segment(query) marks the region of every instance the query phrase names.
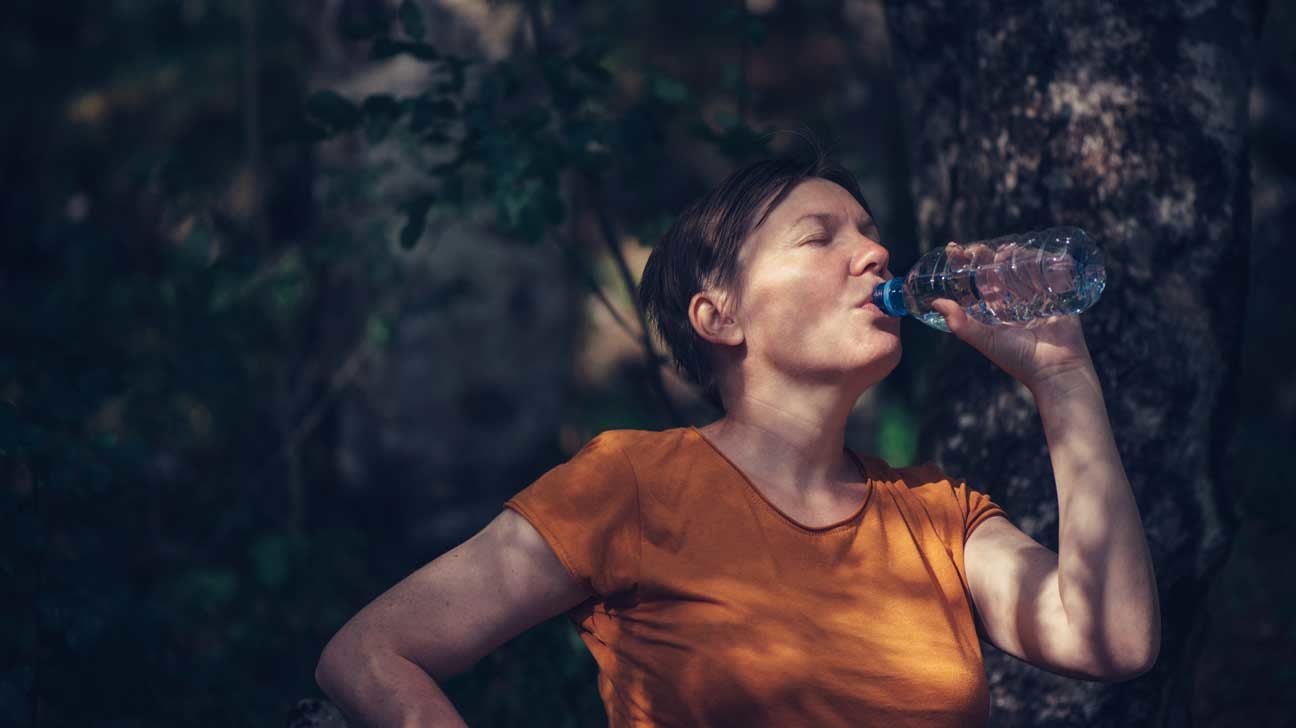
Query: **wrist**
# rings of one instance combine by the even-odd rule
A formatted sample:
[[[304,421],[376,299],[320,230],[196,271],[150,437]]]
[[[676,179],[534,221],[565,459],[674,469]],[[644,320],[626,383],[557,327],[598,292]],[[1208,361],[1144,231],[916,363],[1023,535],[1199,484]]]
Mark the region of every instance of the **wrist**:
[[[1042,399],[1068,398],[1079,392],[1095,392],[1101,395],[1101,385],[1096,372],[1091,363],[1053,372],[1033,380],[1026,386],[1038,402]]]

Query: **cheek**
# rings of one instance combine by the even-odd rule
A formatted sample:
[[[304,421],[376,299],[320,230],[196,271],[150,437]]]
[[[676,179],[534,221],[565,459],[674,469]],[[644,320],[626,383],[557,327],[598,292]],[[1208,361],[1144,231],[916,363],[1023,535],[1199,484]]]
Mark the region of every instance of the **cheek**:
[[[763,270],[747,291],[743,305],[749,344],[764,348],[788,349],[802,352],[840,349],[843,336],[851,336],[847,331],[869,326],[859,315],[842,304],[848,297],[838,284],[828,280],[826,272],[800,267],[787,267],[777,270]]]

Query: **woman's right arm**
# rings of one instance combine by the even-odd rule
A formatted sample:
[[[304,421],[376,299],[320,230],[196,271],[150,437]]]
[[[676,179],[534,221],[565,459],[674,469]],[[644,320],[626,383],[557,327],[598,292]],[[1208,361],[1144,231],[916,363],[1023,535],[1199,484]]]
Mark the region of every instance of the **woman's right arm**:
[[[506,508],[477,534],[403,579],[352,617],[326,645],[315,672],[317,684],[353,723],[366,726],[466,725],[437,683],[470,669],[478,660],[524,631],[585,601],[593,592],[564,567],[534,527],[516,512]]]

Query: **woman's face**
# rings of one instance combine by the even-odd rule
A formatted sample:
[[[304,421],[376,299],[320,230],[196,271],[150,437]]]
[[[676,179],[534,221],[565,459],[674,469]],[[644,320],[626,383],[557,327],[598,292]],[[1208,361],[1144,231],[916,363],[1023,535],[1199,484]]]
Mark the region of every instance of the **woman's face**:
[[[862,390],[883,379],[900,362],[900,319],[886,315],[870,302],[875,286],[891,277],[888,251],[881,243],[878,228],[861,205],[841,185],[815,177],[798,184],[747,239],[739,253],[740,291],[733,314],[747,348],[746,356],[762,369],[783,373],[793,380],[839,381],[847,379]]]

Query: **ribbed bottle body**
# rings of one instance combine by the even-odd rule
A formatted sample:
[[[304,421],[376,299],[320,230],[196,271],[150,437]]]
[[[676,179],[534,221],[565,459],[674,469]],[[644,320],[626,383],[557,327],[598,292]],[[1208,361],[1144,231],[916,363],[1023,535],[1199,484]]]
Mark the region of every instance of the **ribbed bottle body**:
[[[1106,281],[1103,253],[1083,231],[1074,227],[1056,227],[963,244],[951,244],[928,253],[901,279],[879,286],[875,299],[889,315],[911,315],[938,330],[949,332],[944,317],[929,306],[937,297],[955,300],[971,317],[987,325],[1034,326],[1053,315],[1076,315],[1090,308],[1100,297]]]

